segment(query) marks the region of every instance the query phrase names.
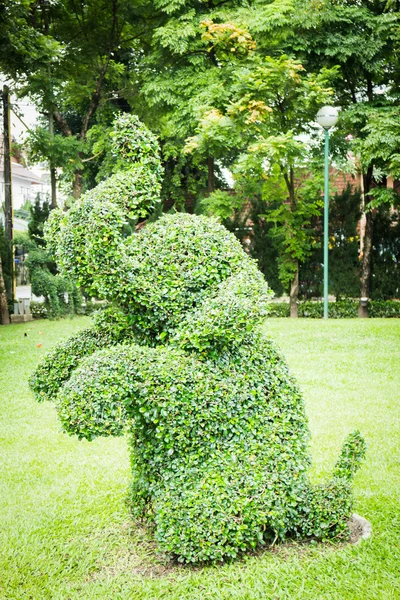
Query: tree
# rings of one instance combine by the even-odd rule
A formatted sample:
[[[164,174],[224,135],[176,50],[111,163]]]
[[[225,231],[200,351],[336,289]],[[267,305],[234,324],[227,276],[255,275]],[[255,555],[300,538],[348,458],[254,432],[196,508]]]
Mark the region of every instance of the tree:
[[[223,224],[239,238],[244,248],[252,257],[256,259],[260,270],[271,288],[277,296],[281,296],[285,290],[279,277],[278,264],[278,249],[271,233],[274,224],[268,221],[262,216],[265,209],[265,203],[262,198],[261,187],[257,186],[258,190],[254,189],[244,197],[248,199],[245,206],[239,195],[239,208],[232,213],[233,204],[231,199],[222,191],[222,201],[226,207],[227,218],[223,219]],[[220,208],[216,207],[215,198],[216,194],[212,194],[210,208],[214,213],[222,215]],[[238,190],[235,190],[235,199],[238,199]]]
[[[6,291],[3,274],[2,258],[0,255],[0,320],[2,325],[8,325],[10,322],[9,311],[8,313],[7,296]]]
[[[91,127],[97,123],[103,129],[110,126],[116,112],[133,110],[161,134],[165,147],[165,159],[168,163],[167,173],[172,185],[183,184],[187,196],[198,189],[197,180],[202,180],[203,170],[182,153],[184,138],[191,132],[186,129],[190,123],[183,112],[179,125],[185,129],[183,136],[177,121],[170,122],[166,110],[160,112],[160,100],[164,101],[171,72],[181,76],[187,66],[192,67],[189,85],[199,79],[199,72],[195,73],[199,62],[188,57],[211,60],[205,47],[197,53],[197,45],[204,46],[199,26],[193,36],[193,28],[217,7],[187,2],[178,4],[162,2],[156,5],[147,1],[134,5],[130,2],[115,0],[84,0],[78,3],[68,0],[60,0],[56,3],[45,0],[12,0],[6,8],[0,8],[0,69],[12,80],[15,91],[21,96],[29,95],[35,102],[43,116],[43,124],[31,134],[32,157],[38,160],[48,159],[52,170],[61,166],[65,174],[73,179],[73,193],[76,198],[82,191],[83,173],[91,156],[91,145],[88,135]],[[178,91],[175,77],[175,87],[169,91],[169,100]],[[54,120],[54,135],[51,129]]]
[[[235,69],[235,61],[250,49],[254,41],[247,38],[246,28],[235,24],[251,21],[261,37],[267,32],[270,39],[272,24],[277,28],[287,26],[291,2],[287,0],[276,0],[269,3],[253,1],[251,5],[235,1],[202,3],[187,1],[132,4],[126,1],[85,0],[78,4],[69,0],[59,0],[56,4],[45,0],[13,0],[2,13],[0,23],[0,67],[13,81],[20,94],[33,96],[43,115],[43,126],[32,134],[32,155],[39,160],[48,159],[52,168],[61,167],[68,176],[73,176],[75,197],[81,191],[83,174],[89,174],[88,185],[99,183],[91,178],[97,167],[96,153],[91,153],[90,128],[98,122],[98,133],[110,126],[116,110],[134,111],[160,135],[166,170],[164,193],[170,201],[193,211],[195,196],[204,185],[210,191],[221,182],[219,166],[210,155],[201,164],[183,152],[185,138],[193,134],[198,120],[198,111],[208,105],[213,106],[229,95],[229,72]],[[56,123],[54,136],[50,128],[53,119]],[[274,37],[270,45],[277,45]]]
[[[368,0],[357,2],[351,0],[319,1],[277,0],[273,2],[252,2],[244,6],[226,3],[222,6],[191,7],[187,4],[173,7],[169,4],[170,15],[153,30],[144,64],[152,65],[142,90],[152,105],[162,110],[166,123],[173,123],[175,131],[194,137],[190,130],[201,122],[204,143],[208,129],[208,144],[203,144],[202,153],[196,152],[197,164],[208,164],[209,182],[212,182],[212,171],[215,164],[233,165],[242,150],[237,141],[238,135],[247,139],[247,124],[235,132],[226,119],[225,107],[233,100],[236,75],[253,52],[255,43],[257,56],[270,56],[275,59],[283,52],[295,57],[309,73],[339,67],[335,81],[335,101],[345,108],[348,119],[342,117],[340,134],[343,138],[350,132],[359,139],[369,135],[365,127],[368,121],[365,108],[378,108],[393,101],[398,61],[396,52],[398,37],[395,25],[399,20],[397,3]],[[384,186],[385,181],[375,177],[377,170],[374,163],[363,164],[364,214],[366,225],[361,273],[362,287],[361,296],[368,296],[374,214],[369,203],[371,189]],[[180,153],[181,140],[176,138],[173,147],[176,156]],[[225,118],[218,121],[218,112]],[[208,191],[212,191],[212,184],[208,184]],[[349,150],[342,145],[344,154]]]
[[[327,86],[335,71],[324,71],[316,75],[307,74],[300,63],[284,55],[279,58],[262,57],[255,54],[240,68],[236,69],[231,88],[231,96],[223,111],[215,109],[207,112],[199,124],[197,135],[188,140],[187,150],[206,154],[211,146],[214,152],[232,154],[232,147],[237,149],[237,158],[231,165],[238,180],[259,182],[266,213],[264,217],[274,224],[273,233],[279,248],[279,270],[280,278],[285,287],[290,285],[290,298],[291,316],[297,317],[297,301],[299,290],[299,266],[310,253],[312,242],[311,219],[321,211],[321,181],[319,176],[313,176],[313,164],[308,142],[299,136],[310,131],[310,123],[318,107],[326,101],[333,91]],[[211,197],[207,205],[215,211]]]
[[[349,185],[340,193],[335,193],[330,197],[329,206],[329,276],[330,293],[334,294],[337,300],[357,297],[359,285],[359,251],[357,230],[360,218],[360,193]],[[323,215],[320,214],[312,220],[311,226],[314,232],[313,248],[311,254],[300,268],[300,295],[306,299],[323,296]]]
[[[281,213],[273,213],[276,233],[280,222],[282,226],[277,238],[282,252],[281,277],[286,286],[291,281],[292,313],[297,311],[298,263],[308,254],[310,241],[308,226],[312,215],[319,211],[320,193],[309,184],[301,186],[304,194],[300,193],[298,184],[303,178],[306,161],[301,165],[306,146],[295,136],[307,130],[316,110],[329,96],[327,85],[332,74],[326,71],[315,77],[307,77],[300,64],[288,57],[275,58],[288,25],[292,2],[276,1],[262,7],[259,3],[252,4],[249,15],[242,6],[206,7],[201,11],[184,12],[182,8],[164,24],[154,29],[148,54],[144,60],[152,69],[143,85],[142,91],[152,108],[157,107],[161,115],[159,119],[161,136],[166,135],[169,144],[167,126],[186,138],[185,152],[199,165],[207,165],[208,176],[207,189],[214,214],[222,195],[214,195],[216,166],[243,166],[247,155],[246,169],[257,153],[261,161],[268,156],[269,167],[277,169],[276,176],[282,179],[284,189],[278,185],[274,197],[276,201],[279,188]],[[260,47],[248,30],[249,22],[260,38],[268,30],[268,43],[261,42]],[[222,204],[233,209],[238,198],[228,194]],[[171,155],[181,156],[180,141],[175,138]],[[262,175],[259,168],[261,186],[265,188],[266,171]],[[291,205],[289,212],[283,206],[288,198]],[[294,165],[300,177],[294,176]],[[295,214],[297,219],[287,219]],[[254,165],[249,170],[257,170]]]
[[[0,222],[0,319],[2,324],[9,324],[10,321],[8,307],[8,298],[12,298],[13,295],[12,290],[12,264],[13,256],[10,242],[6,238],[4,226]]]
[[[185,140],[195,134],[198,123],[207,109],[220,108],[230,100],[232,77],[241,59],[252,49],[254,41],[244,29],[236,25],[231,21],[214,23],[213,18],[219,21],[235,14],[239,8],[232,2],[228,2],[220,9],[217,4],[187,5],[168,10],[163,20],[153,30],[140,72],[141,82],[141,92],[148,106],[149,114],[153,115],[152,127],[156,126],[160,135],[166,167],[167,182],[171,181],[173,187],[179,189],[182,194],[180,204],[193,211],[195,195],[211,192],[224,182],[221,174],[217,144],[210,145],[205,155],[192,155],[184,151]],[[175,188],[172,192],[172,197],[178,204],[180,199]]]
[[[340,66],[339,76],[335,83],[335,100],[343,109],[341,135],[351,134],[355,137],[362,179],[363,208],[365,227],[360,284],[362,298],[370,296],[372,242],[374,226],[374,213],[370,199],[372,193],[376,200],[389,197],[386,192],[378,193],[375,188],[381,188],[386,181],[378,176],[382,156],[372,152],[368,140],[370,136],[384,145],[386,136],[390,135],[387,121],[381,128],[372,130],[371,119],[375,113],[378,122],[384,111],[391,107],[398,92],[398,26],[400,14],[397,2],[380,2],[373,0],[358,2],[347,0],[309,0],[295,3],[294,31],[285,41],[288,51],[294,52],[308,69],[315,70],[324,67]],[[368,316],[368,308],[360,302],[359,316]]]
[[[45,242],[43,238],[43,227],[49,216],[51,208],[47,198],[42,201],[41,195],[37,194],[33,204],[29,206],[30,216],[28,226],[29,238],[35,242],[39,246],[45,246]]]
[[[66,162],[73,173],[73,195],[78,197],[82,190],[82,172],[87,136],[97,111],[107,102],[113,102],[116,106],[123,92],[127,69],[132,67],[137,49],[136,40],[139,30],[146,26],[136,13],[132,3],[115,0],[86,0],[77,3],[69,0],[54,2],[46,0],[13,0],[1,9],[0,42],[0,69],[13,83],[14,91],[22,97],[29,96],[36,104],[46,121],[46,125],[33,134],[34,151],[39,159],[48,158],[53,168]],[[55,133],[48,132],[48,118],[55,123]]]

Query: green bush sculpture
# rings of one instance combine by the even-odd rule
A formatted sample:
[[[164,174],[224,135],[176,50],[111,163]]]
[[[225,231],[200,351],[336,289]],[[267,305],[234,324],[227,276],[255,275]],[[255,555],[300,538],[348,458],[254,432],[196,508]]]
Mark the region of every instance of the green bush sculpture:
[[[309,433],[302,395],[271,340],[262,335],[260,327],[268,310],[269,290],[255,263],[242,249],[236,237],[212,219],[184,214],[167,215],[135,232],[134,223],[150,212],[159,200],[161,172],[156,139],[133,117],[123,117],[116,123],[115,146],[125,162],[124,169],[88,193],[67,213],[53,213],[47,232],[64,273],[110,303],[108,308],[96,316],[94,326],[57,345],[38,367],[29,382],[38,399],[54,399],[64,431],[92,441],[95,437],[129,433],[132,471],[129,500],[133,515],[152,524],[159,549],[186,563],[215,562],[234,558],[244,551],[288,537],[325,539],[347,536],[352,501],[351,481],[364,455],[364,442],[358,431],[347,438],[329,483],[312,487],[307,476],[310,460],[308,447]]]

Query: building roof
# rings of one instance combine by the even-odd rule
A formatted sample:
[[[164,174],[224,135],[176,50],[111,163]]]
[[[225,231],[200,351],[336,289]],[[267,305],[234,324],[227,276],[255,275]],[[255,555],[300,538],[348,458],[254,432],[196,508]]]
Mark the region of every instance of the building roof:
[[[24,179],[28,181],[32,184],[43,184],[44,182],[41,177],[40,177],[31,171],[27,169],[20,164],[12,161],[11,169],[12,173],[12,177],[18,177]]]
[[[28,169],[27,169],[20,164],[12,160],[11,164],[12,178],[17,177],[25,180],[31,184],[42,184],[46,183],[41,177]],[[3,180],[4,164],[0,161],[0,179]]]

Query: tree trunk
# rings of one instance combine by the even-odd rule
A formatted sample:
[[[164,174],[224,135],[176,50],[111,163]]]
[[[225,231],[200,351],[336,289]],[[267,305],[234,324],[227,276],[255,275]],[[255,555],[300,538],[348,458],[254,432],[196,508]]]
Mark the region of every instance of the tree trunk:
[[[13,216],[12,193],[11,151],[11,141],[10,118],[10,95],[8,87],[4,85],[2,97],[3,119],[3,135],[4,149],[3,162],[4,192],[4,214],[5,220],[4,227],[6,240],[10,244],[12,244],[13,236]]]
[[[189,192],[185,192],[185,211],[190,214],[194,214],[196,205],[196,202],[197,196]]]
[[[358,316],[361,318],[368,318],[368,303],[370,288],[371,267],[372,247],[373,225],[373,216],[372,212],[365,212],[365,230],[363,247],[362,260],[360,283],[360,301],[358,309]]]
[[[370,192],[373,174],[373,167],[369,166],[366,175],[362,175],[362,208],[365,227],[363,233],[362,249],[360,246],[362,263],[360,281],[360,300],[358,310],[358,316],[361,318],[368,318],[368,305],[370,288],[371,270],[372,245],[373,227],[373,223],[374,217],[372,212],[366,210],[365,201],[366,194]]]
[[[4,190],[4,227],[6,242],[9,246],[11,250],[13,249],[14,227],[13,203],[12,198],[12,179],[11,156],[11,138],[10,115],[10,95],[8,87],[4,85],[2,98],[3,110],[3,138],[4,144],[3,148]],[[5,296],[12,300],[15,293],[15,269],[12,251],[9,264],[12,282],[7,294],[4,284],[3,269],[1,269],[1,280],[0,285],[2,290],[4,289]]]
[[[214,158],[212,157],[208,157],[208,181],[207,190],[209,195],[213,192],[215,188],[214,181]]]
[[[290,293],[290,318],[298,318],[298,305],[297,300],[298,302],[299,282],[299,264],[297,260],[296,267],[296,271],[293,279],[291,284]]]
[[[8,309],[6,291],[4,281],[1,256],[0,259],[0,319],[2,325],[10,325],[10,319]]]
[[[51,209],[57,208],[56,187],[56,170],[53,165],[50,159],[50,170],[51,192]],[[49,113],[49,133],[53,141],[54,135],[54,118],[53,113],[51,110]]]
[[[57,202],[56,181],[56,170],[53,168],[50,169],[51,185],[51,207],[52,209],[57,208]]]
[[[299,261],[297,260],[294,262],[295,266],[295,273],[293,279],[291,283],[290,294],[290,318],[298,318],[298,305],[299,279]],[[297,206],[295,191],[294,169],[290,167],[289,173],[283,173],[287,188],[289,196],[290,205],[290,209],[293,214],[295,213]]]
[[[81,196],[82,192],[82,187],[83,183],[82,178],[82,171],[78,169],[75,173],[74,177],[72,193],[74,198],[77,199]]]

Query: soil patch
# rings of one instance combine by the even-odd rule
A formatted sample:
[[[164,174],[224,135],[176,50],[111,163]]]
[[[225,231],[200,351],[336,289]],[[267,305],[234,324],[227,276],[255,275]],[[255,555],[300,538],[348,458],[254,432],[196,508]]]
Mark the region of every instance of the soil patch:
[[[151,579],[165,578],[186,571],[200,571],[204,566],[192,566],[179,564],[168,557],[157,552],[156,545],[148,528],[138,523],[128,522],[119,527],[108,532],[110,537],[114,539],[116,543],[109,553],[106,563],[101,565],[98,570],[94,571],[90,577],[91,581],[113,578],[124,572]],[[293,555],[293,551],[302,556],[306,555],[317,546],[323,546],[332,551],[343,549],[348,543],[356,544],[370,536],[372,531],[371,525],[366,519],[354,513],[348,523],[349,527],[349,539],[340,543],[318,543],[312,540],[298,542],[288,541],[268,546],[246,554],[236,562],[242,562],[246,556],[260,556],[269,552],[277,555],[284,559],[288,558]],[[125,543],[119,544],[117,538],[121,541],[125,537]]]

